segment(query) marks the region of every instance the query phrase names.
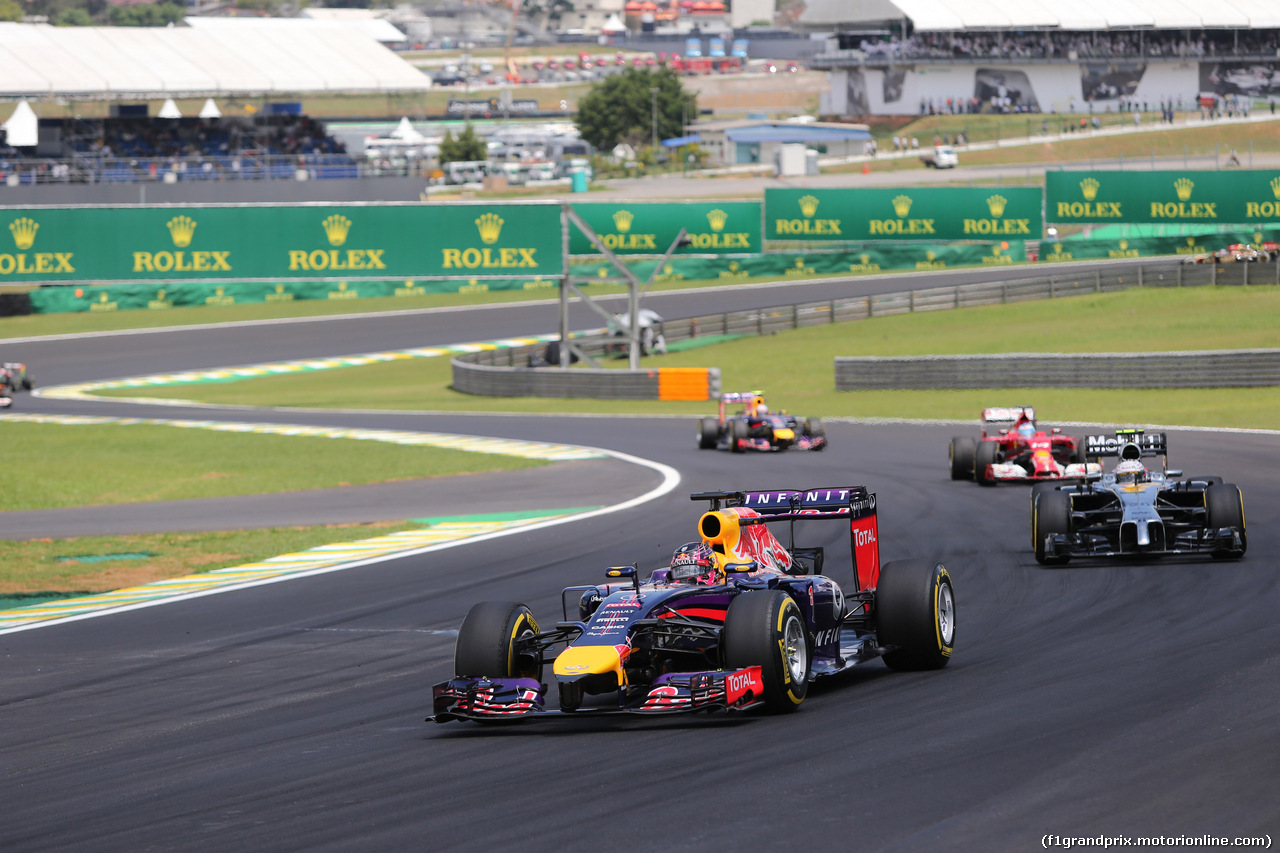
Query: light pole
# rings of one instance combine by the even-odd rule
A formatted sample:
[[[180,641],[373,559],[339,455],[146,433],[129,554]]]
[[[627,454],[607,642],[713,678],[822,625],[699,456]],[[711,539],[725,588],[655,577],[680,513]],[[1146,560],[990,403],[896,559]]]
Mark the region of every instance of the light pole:
[[[655,166],[657,161],[657,95],[659,91],[659,87],[650,87],[650,91],[652,103],[652,118],[651,122],[652,140],[652,147],[654,152]]]

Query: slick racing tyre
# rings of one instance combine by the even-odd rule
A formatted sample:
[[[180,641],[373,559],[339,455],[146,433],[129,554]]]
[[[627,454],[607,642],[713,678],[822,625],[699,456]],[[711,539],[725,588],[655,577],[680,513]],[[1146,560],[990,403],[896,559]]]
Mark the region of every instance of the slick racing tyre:
[[[804,423],[804,434],[812,438],[826,438],[825,428],[822,422],[819,418],[807,418]],[[822,449],[821,445],[818,449]]]
[[[1214,558],[1229,559],[1237,559],[1243,556],[1247,549],[1246,529],[1242,495],[1238,487],[1232,484],[1215,483],[1210,485],[1205,493],[1205,503],[1208,514],[1208,526],[1215,529],[1226,527],[1238,530],[1241,544],[1239,549],[1218,551],[1213,553]]]
[[[878,640],[881,646],[893,647],[882,656],[886,665],[895,670],[919,670],[936,669],[946,666],[951,657],[954,644],[956,612],[954,593],[949,575],[941,563],[924,560],[898,560],[882,566],[877,587],[875,604]]]
[[[699,449],[715,449],[719,435],[719,421],[715,418],[702,418],[699,423],[698,444]]]
[[[1037,561],[1043,565],[1064,564],[1070,559],[1065,555],[1051,557],[1047,555],[1045,544],[1046,537],[1052,534],[1070,534],[1071,501],[1070,494],[1050,489],[1033,495],[1031,517],[1031,524],[1034,554]]]
[[[974,476],[975,457],[977,448],[977,441],[970,437],[952,437],[949,448],[950,476],[952,480],[972,480]]]
[[[539,628],[529,608],[522,604],[511,602],[482,602],[473,606],[461,625],[455,646],[455,677],[530,678],[541,680],[543,662],[540,653],[521,653],[517,651],[518,640],[538,634]]]
[[[730,432],[732,452],[739,453],[744,452],[745,448],[740,443],[749,437],[749,429],[747,424],[744,420],[738,419],[731,422]]]
[[[998,461],[998,454],[999,448],[997,443],[993,441],[977,441],[975,456],[974,477],[980,484],[988,486],[996,484],[996,480],[988,475],[988,467]]]
[[[794,600],[780,590],[743,591],[733,599],[726,614],[722,640],[726,663],[733,670],[759,665],[762,670],[765,708],[772,713],[793,711],[802,703],[807,693],[811,655],[807,632],[801,612]]]

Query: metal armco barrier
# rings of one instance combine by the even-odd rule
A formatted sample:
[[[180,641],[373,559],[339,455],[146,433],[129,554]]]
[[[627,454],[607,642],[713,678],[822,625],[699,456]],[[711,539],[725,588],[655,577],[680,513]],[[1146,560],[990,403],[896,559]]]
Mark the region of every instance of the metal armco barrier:
[[[715,399],[720,394],[720,368],[656,368],[648,370],[574,369],[564,370],[553,367],[530,367],[529,362],[542,356],[545,345],[479,351],[458,357],[452,360],[452,389],[458,392],[489,396],[518,397],[526,396],[571,398],[694,401]],[[603,354],[605,338],[574,340],[585,351],[594,356]]]
[[[1005,387],[1012,381],[1024,387],[1136,388],[1248,387],[1280,385],[1280,349],[1230,350],[1134,353],[1026,353],[904,357],[840,357],[835,360],[836,389],[849,391],[887,389],[963,389]]]
[[[1078,269],[1015,280],[941,287],[710,315],[664,321],[664,334],[669,343],[706,336],[758,336],[808,326],[850,321],[876,316],[1120,291],[1136,287],[1163,287],[1265,284],[1280,284],[1280,264],[1188,264],[1176,260],[1098,270],[1082,264]],[[454,389],[462,392],[500,396],[533,396],[531,376],[563,372],[555,369],[527,369],[531,348],[513,348],[469,354],[453,360]],[[573,394],[555,393],[546,396],[594,396],[597,380],[569,377],[558,381],[577,384]],[[592,355],[604,351],[604,338],[576,342]],[[482,381],[470,375],[473,365],[490,365],[494,372]],[[868,388],[921,387],[883,384],[858,386]],[[597,372],[574,369],[562,373],[587,375]],[[1280,381],[1257,381],[1249,384],[1280,384]],[[990,378],[983,385],[958,387],[990,387]],[[837,375],[837,388],[846,390]],[[497,378],[504,372],[512,378]],[[626,371],[604,371],[612,375]],[[659,399],[651,396],[630,399]]]

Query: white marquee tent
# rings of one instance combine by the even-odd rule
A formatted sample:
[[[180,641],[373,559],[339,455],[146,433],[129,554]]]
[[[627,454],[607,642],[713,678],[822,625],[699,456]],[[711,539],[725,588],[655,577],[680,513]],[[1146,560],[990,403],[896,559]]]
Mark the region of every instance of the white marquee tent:
[[[319,26],[300,20],[298,26],[250,26],[199,28],[56,27],[40,24],[0,23],[0,98],[59,98],[72,100],[176,97],[283,96],[322,92],[380,93],[421,91],[430,87],[430,78],[356,27]]]

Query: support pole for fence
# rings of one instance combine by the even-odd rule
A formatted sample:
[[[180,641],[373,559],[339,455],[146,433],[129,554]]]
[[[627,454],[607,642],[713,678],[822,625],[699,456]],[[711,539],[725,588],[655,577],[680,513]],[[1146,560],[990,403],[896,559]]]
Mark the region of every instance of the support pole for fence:
[[[960,289],[958,285],[953,288],[953,307],[956,308],[960,307]]]
[[[1001,285],[1001,301],[1003,304],[1007,302],[1008,291],[1007,284],[1003,283]]]
[[[1248,274],[1250,262],[1246,261],[1243,264],[1243,285],[1248,286],[1249,282],[1249,278]]]
[[[1177,286],[1181,287],[1183,283],[1183,265],[1179,264],[1177,268]]]
[[[1139,264],[1138,271],[1138,288],[1143,288],[1143,267]]]
[[[1052,276],[1050,276],[1049,281],[1049,295],[1051,299],[1056,298],[1055,286],[1055,282]]]
[[[916,294],[914,290],[911,290],[909,297],[909,312],[914,312],[915,308],[915,300]]]
[[[1213,263],[1211,267],[1211,285],[1216,286],[1217,282],[1217,271],[1218,267],[1217,263]]]
[[[792,307],[793,319],[793,329],[799,329],[799,305],[795,303]]]
[[[834,324],[836,321],[836,304],[834,298],[830,302],[830,322]],[[1278,266],[1278,276],[1280,276],[1280,264]]]
[[[1095,271],[1095,292],[1100,294],[1101,290],[1101,276],[1100,271]]]

